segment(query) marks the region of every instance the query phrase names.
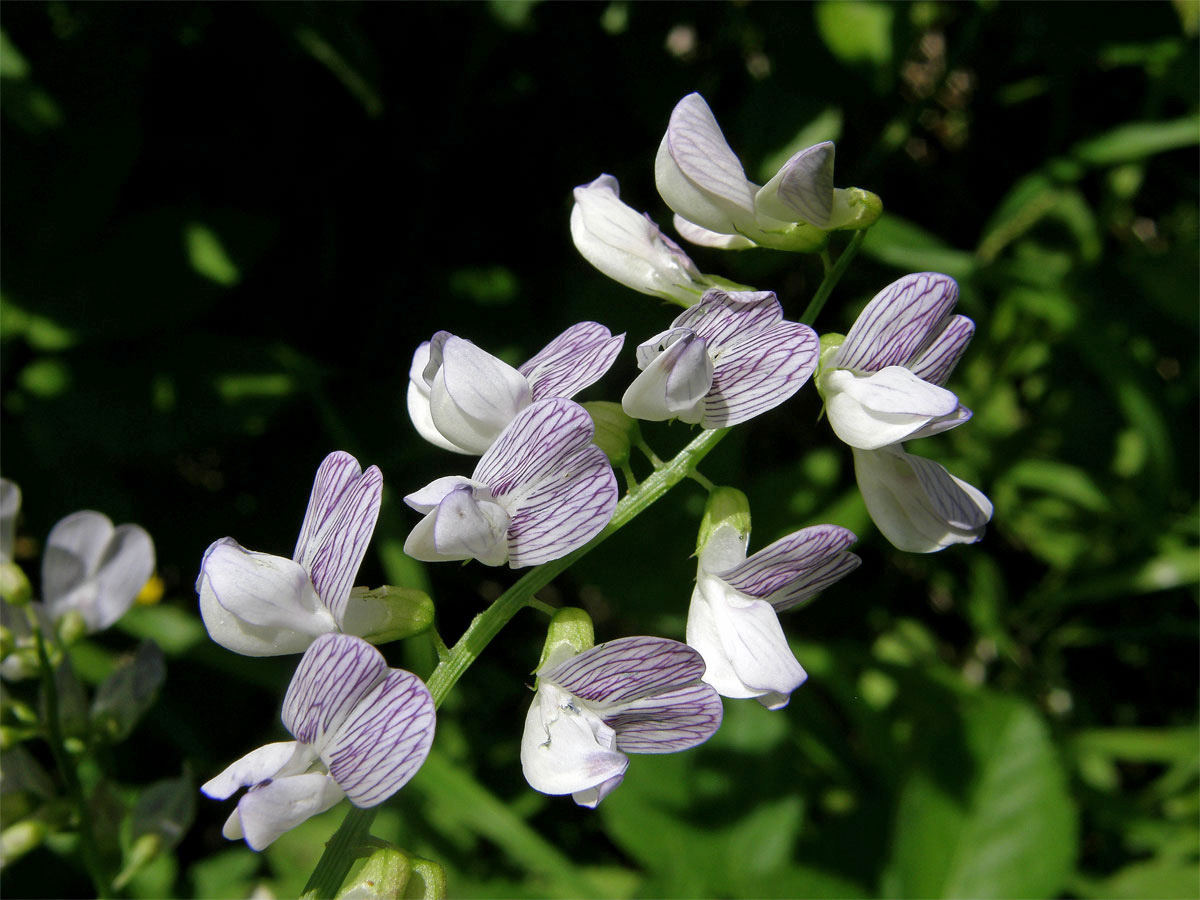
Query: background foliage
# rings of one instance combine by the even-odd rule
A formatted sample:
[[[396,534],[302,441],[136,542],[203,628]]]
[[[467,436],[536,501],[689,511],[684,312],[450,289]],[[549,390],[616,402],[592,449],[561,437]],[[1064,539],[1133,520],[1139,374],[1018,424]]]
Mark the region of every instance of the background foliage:
[[[744,487],[755,510],[753,548],[804,525],[833,520],[861,535],[862,569],[783,622],[811,678],[781,713],[728,701],[725,727],[708,745],[684,756],[635,758],[626,783],[594,812],[531,792],[521,779],[517,745],[544,622],[524,612],[468,674],[445,707],[433,756],[377,820],[376,833],[446,865],[453,896],[853,896],[1160,897],[1197,895],[1197,245],[1197,6],[1174,4],[819,3],[815,4],[8,4],[0,49],[3,126],[3,472],[24,488],[21,552],[29,562],[55,520],[81,507],[142,524],[154,535],[166,595],[72,655],[84,680],[101,680],[140,636],[165,650],[167,680],[150,714],[112,757],[114,823],[133,800],[128,786],[182,775],[200,782],[252,747],[283,736],[276,708],[296,660],[242,659],[207,641],[191,585],[205,546],[225,534],[266,552],[289,553],[319,459],[339,447],[383,468],[388,493],[361,582],[430,585],[448,641],[514,576],[507,570],[414,565],[399,550],[414,519],[399,498],[462,464],[416,438],[403,407],[413,347],[442,327],[519,361],[576,320],[597,319],[636,344],[675,314],[595,273],[573,250],[566,225],[573,186],[610,171],[630,204],[669,221],[653,187],[652,158],[674,102],[693,89],[705,94],[752,177],[770,173],[795,146],[836,138],[839,183],[880,193],[887,211],[817,325],[843,332],[873,292],[908,270],[952,273],[980,330],[952,384],[976,414],[972,424],[919,445],[995,499],[995,522],[982,544],[926,557],[897,553],[874,531],[855,490],[850,454],[830,436],[813,389],[728,438],[703,468],[710,478]],[[591,610],[601,640],[644,631],[682,638],[702,492],[685,485],[542,595]],[[227,805],[201,800],[192,830],[127,886],[132,896],[246,897],[257,886],[294,897],[345,807],[311,821],[258,855],[219,836]],[[822,276],[816,258],[696,251],[701,269],[772,290],[795,317]],[[87,894],[83,873],[55,862],[55,844],[36,850],[3,872],[8,897]],[[422,638],[388,650],[392,662],[428,673],[433,651]],[[616,398],[635,370],[630,352],[586,398]],[[662,457],[686,441],[685,426],[646,429]]]

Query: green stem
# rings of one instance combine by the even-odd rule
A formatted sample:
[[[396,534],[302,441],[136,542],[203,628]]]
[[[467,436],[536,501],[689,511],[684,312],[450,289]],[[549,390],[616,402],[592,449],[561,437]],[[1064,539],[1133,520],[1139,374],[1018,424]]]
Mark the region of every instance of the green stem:
[[[867,229],[863,229],[855,232],[854,236],[831,269],[827,271],[826,275],[800,319],[800,323],[812,326],[834,288],[848,267],[864,239]]]
[[[58,704],[57,687],[41,629],[35,620],[33,630],[42,684],[46,697],[46,740],[77,811],[81,852],[84,864],[92,881],[97,897],[104,900],[113,896],[110,882],[105,877],[100,863],[90,815],[78,774],[66,748],[62,733]]]
[[[442,659],[426,683],[438,707],[459,679],[510,619],[524,607],[538,604],[533,595],[592,549],[605,541],[694,471],[696,467],[728,432],[728,428],[703,431],[669,462],[661,465],[644,481],[619,501],[609,525],[587,544],[564,557],[545,563],[530,570],[485,610],[476,617],[446,657]],[[351,866],[374,817],[374,810],[352,807],[333,836],[304,889],[304,894],[324,900],[335,897]]]

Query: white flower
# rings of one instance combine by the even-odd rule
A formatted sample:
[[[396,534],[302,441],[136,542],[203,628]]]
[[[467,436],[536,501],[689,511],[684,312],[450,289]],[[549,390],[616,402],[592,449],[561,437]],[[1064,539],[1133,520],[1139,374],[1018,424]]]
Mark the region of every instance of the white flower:
[[[831,525],[814,526],[788,535],[746,559],[749,531],[725,522],[713,528],[699,554],[697,581],[692,597],[686,629],[686,642],[702,654],[707,668],[703,679],[723,696],[734,698],[755,698],[768,709],[782,708],[807,676],[790,649],[776,613],[802,605],[827,586],[848,574],[860,564],[860,559],[844,549],[857,539],[849,530]]]
[[[878,217],[881,207],[877,196],[857,189],[839,190],[833,187],[834,145],[827,141],[802,150],[792,156],[764,187],[749,181],[704,99],[696,92],[685,96],[675,107],[656,157],[655,172],[658,189],[665,202],[688,225],[679,231],[687,239],[701,245],[731,249],[756,245],[795,250],[816,250],[825,244],[827,230],[867,227]]]
[[[372,619],[370,611],[361,608],[384,600],[351,598],[351,590],[378,518],[383,478],[374,465],[364,472],[351,454],[340,451],[328,455],[318,470],[292,559],[251,551],[227,537],[213,543],[206,552],[196,584],[202,616],[212,639],[233,652],[253,656],[270,656],[301,652],[320,634],[339,631],[358,632],[357,622]]]
[[[663,235],[658,225],[646,214],[639,213],[619,199],[619,187],[616,177],[604,174],[592,182],[574,189],[575,202],[570,219],[571,234],[577,250],[597,269],[620,283],[637,291],[690,306],[696,302],[709,284],[692,261],[673,240]]]
[[[7,478],[0,478],[0,563],[12,562],[16,523],[21,504],[21,492],[19,486]]]
[[[283,701],[282,723],[297,740],[268,744],[247,754],[201,787],[202,792],[215,799],[227,799],[243,787],[250,787],[224,825],[223,836],[232,840],[244,838],[251,849],[262,850],[283,833],[346,797],[356,806],[366,808],[380,804],[407,783],[425,761],[435,733],[435,709],[430,693],[418,677],[403,670],[388,668],[382,654],[365,641],[349,635],[327,634],[316,639],[302,657]]]
[[[781,307],[773,292],[726,292],[713,288],[695,305],[677,317],[670,328],[637,347],[637,362],[642,372],[628,388],[622,400],[622,408],[631,417],[654,421],[676,418],[711,429],[735,425],[773,408],[791,397],[808,380],[818,361],[818,340],[810,327],[783,320]]]
[[[877,294],[864,309],[838,348],[823,356],[816,384],[824,397],[830,425],[843,441],[857,449],[872,450],[944,431],[966,422],[972,414],[943,386],[974,333],[974,323],[964,316],[951,314],[959,292],[953,278],[936,273],[916,273],[901,278]]]
[[[90,633],[109,627],[124,615],[154,572],[155,560],[153,541],[142,527],[128,523],[114,528],[110,519],[99,512],[85,510],[71,514],[57,523],[48,536],[42,562],[42,594],[48,616],[55,621],[72,611],[81,615]]]
[[[486,451],[513,418],[537,399],[569,398],[601,378],[612,364],[623,345],[624,335],[612,336],[607,328],[593,322],[582,322],[566,330],[527,362],[515,369],[466,340],[442,331],[416,349],[410,369],[407,402],[410,418],[420,435],[435,445],[455,452],[477,455]]]
[[[533,789],[552,795],[572,794],[576,804],[593,808],[620,783],[629,764],[627,753],[665,753],[681,751],[705,742],[719,727],[723,711],[717,692],[701,681],[705,665],[696,651],[679,642],[653,637],[629,637],[598,645],[573,656],[568,651],[554,655],[539,668],[537,693],[527,715],[521,746],[522,771]]]
[[[853,450],[857,482],[870,515],[882,534],[897,548],[905,551],[923,553],[935,552],[956,543],[972,543],[980,540],[993,513],[992,504],[981,491],[952,475],[941,464],[907,453],[901,444],[876,450]]]
[[[470,478],[448,475],[405,497],[406,504],[426,516],[407,537],[404,552],[421,561],[476,559],[489,566],[509,564],[513,569],[563,557],[595,536],[611,520],[617,500],[616,478],[604,453],[591,442],[595,427],[587,411],[571,400],[557,399],[540,400],[518,413],[481,458]]]

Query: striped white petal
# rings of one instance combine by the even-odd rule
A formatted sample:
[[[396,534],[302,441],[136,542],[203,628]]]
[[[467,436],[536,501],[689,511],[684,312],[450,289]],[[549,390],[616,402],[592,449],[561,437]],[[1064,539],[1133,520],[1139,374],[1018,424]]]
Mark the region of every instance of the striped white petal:
[[[708,684],[697,682],[691,684],[608,708],[603,713],[604,722],[616,731],[616,745],[622,752],[656,754],[683,751],[707,741],[719,728],[723,717],[723,708],[718,693]]]
[[[861,559],[845,549],[858,539],[847,529],[832,525],[817,525],[797,531],[774,542],[731,569],[711,572],[736,591],[751,597],[766,600],[778,612],[795,607],[809,600],[826,587],[844,577],[860,565]]]
[[[905,366],[915,359],[943,329],[957,299],[958,289],[956,282],[947,275],[926,272],[907,275],[887,286],[870,301],[858,317],[830,364],[834,367],[863,372],[875,372],[892,365]]]
[[[510,517],[506,510],[494,502],[476,499],[474,487],[462,485],[447,493],[437,506],[414,528],[405,544],[405,552],[416,559],[424,561],[444,561],[476,559],[485,564],[494,566],[503,564],[508,556],[507,535]]]
[[[768,328],[750,333],[718,348],[710,390],[704,401],[701,425],[706,428],[718,428],[738,424],[776,407],[790,398],[809,380],[819,360],[819,341],[814,331],[807,326],[790,322],[780,322]]]
[[[224,800],[236,793],[240,788],[254,785],[273,778],[293,757],[300,744],[295,741],[269,743],[252,751],[233,763],[220,773],[201,786],[200,791],[212,799]]]
[[[363,471],[354,457],[339,450],[328,456],[318,471],[294,558],[310,575],[312,583],[323,602],[340,625],[347,600],[377,523],[382,495],[382,475],[375,465]]]
[[[708,105],[698,93],[686,95],[675,107],[655,161],[656,182],[660,195],[671,209],[689,221],[710,231],[729,234],[754,230],[754,192],[757,187],[747,180],[743,168],[726,141]]]
[[[966,420],[956,413],[960,408],[957,397],[950,391],[924,381],[904,366],[895,365],[867,374],[844,369],[835,369],[826,373],[822,380],[830,425],[841,440],[853,447],[870,450],[907,440],[932,423],[947,419],[947,428]]]
[[[706,339],[710,347],[715,350],[747,334],[767,329],[783,319],[782,308],[773,292],[732,292],[714,288],[706,292],[699,303],[680,314],[673,323],[673,328],[686,328]]]
[[[822,229],[829,228],[833,211],[834,197],[834,166],[835,148],[832,142],[827,141],[799,151],[788,160],[774,177],[756,194],[755,205],[758,212],[771,218],[785,222],[803,221]]]
[[[346,796],[330,776],[323,773],[310,773],[282,778],[252,789],[240,800],[236,809],[224,826],[223,835],[229,839],[245,838],[247,844],[254,850],[262,851],[282,834],[311,817],[330,808]]]
[[[857,480],[869,513],[880,531],[897,549],[922,553],[935,552],[955,543],[972,543],[981,539],[992,514],[992,505],[985,495],[969,484],[953,476],[937,463],[907,454],[899,445],[872,451],[853,449]]]
[[[552,795],[583,793],[588,800],[587,792],[596,789],[595,802],[599,802],[599,789],[623,777],[629,763],[628,757],[616,749],[616,734],[597,713],[578,702],[568,692],[545,682],[538,690],[527,714],[521,745],[521,763],[526,780],[535,790]]]
[[[568,328],[517,370],[528,379],[533,400],[555,397],[570,398],[602,377],[609,369],[619,353],[624,341],[624,335],[613,336],[606,327],[594,322],[582,322]]]
[[[686,328],[675,328],[638,347],[639,364],[644,369],[622,396],[622,407],[627,415],[649,421],[661,421],[677,417],[687,422],[696,423],[701,419],[701,404],[711,388],[714,366],[706,341]]]
[[[393,669],[367,694],[359,700],[334,734],[328,738],[321,752],[332,776],[353,804],[360,807],[374,806],[388,798],[410,780],[426,759],[433,740],[435,728],[435,710],[432,698],[424,683],[415,675],[406,671]]]
[[[673,223],[676,230],[684,239],[693,244],[716,249],[735,250],[748,249],[758,246],[755,242],[739,234],[724,234],[708,230],[687,220],[676,213],[673,218]]]
[[[976,330],[973,321],[965,316],[958,315],[951,318],[944,329],[922,348],[908,366],[917,376],[932,384],[939,385],[945,384]]]
[[[539,683],[548,682],[587,702],[593,709],[602,710],[690,685],[699,680],[704,672],[704,664],[699,654],[685,644],[664,638],[640,636],[619,639],[598,645],[539,673]]]
[[[381,653],[361,638],[340,634],[327,634],[316,639],[302,657],[285,695],[281,717],[284,725],[299,741],[313,746],[317,753],[324,752],[326,739],[336,733],[359,702],[370,693],[385,677],[388,667]]]

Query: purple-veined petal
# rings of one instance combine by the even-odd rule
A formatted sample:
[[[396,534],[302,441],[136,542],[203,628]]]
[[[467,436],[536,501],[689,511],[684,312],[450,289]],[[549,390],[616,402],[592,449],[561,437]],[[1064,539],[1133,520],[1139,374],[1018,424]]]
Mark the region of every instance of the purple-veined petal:
[[[315,636],[337,630],[337,624],[316,593],[306,572],[293,560],[246,550],[229,537],[213,542],[205,553],[196,586],[203,620],[212,640],[242,655],[267,656],[300,652],[310,644]]]
[[[756,194],[755,205],[759,213],[783,222],[803,221],[823,229],[830,226],[834,202],[834,144],[827,141],[799,151],[788,160],[774,177]]]
[[[431,342],[431,357],[424,376],[430,381],[430,413],[433,424],[448,442],[474,453],[483,453],[513,417],[532,400],[528,380],[515,369],[466,340],[441,332]],[[432,376],[429,370],[440,362]]]
[[[841,440],[853,447],[871,450],[906,440],[934,421],[951,419],[953,425],[965,421],[956,414],[960,406],[953,392],[924,381],[903,366],[891,366],[868,374],[840,368],[824,372],[822,382],[830,425]]]
[[[634,700],[604,713],[604,719],[617,733],[617,747],[625,753],[667,753],[685,750],[704,742],[716,732],[722,722],[723,708],[718,693],[708,684],[699,682],[665,692]]]
[[[771,708],[779,708],[787,703],[790,693],[806,680],[806,674],[791,652],[773,607],[764,600],[749,600],[733,592],[720,579],[702,574],[693,593],[686,632],[688,642],[702,654],[706,667],[704,681],[714,687],[721,695],[733,698],[766,697]]]
[[[922,553],[935,552],[955,543],[972,543],[980,539],[992,514],[992,505],[984,495],[972,486],[951,475],[937,463],[910,455],[897,446],[874,451],[853,450],[857,480],[869,513],[882,534],[898,549]]]
[[[649,421],[660,421],[678,417],[693,424],[700,419],[699,406],[711,387],[714,367],[706,341],[685,329],[671,329],[664,341],[646,342],[638,348],[639,364],[646,360],[643,370],[622,396],[622,407],[627,415]],[[651,357],[656,345],[661,346],[668,342],[663,351]]]
[[[303,547],[297,546],[297,560],[309,573],[317,593],[339,623],[360,565],[365,555],[379,515],[382,491],[382,475],[376,465],[345,481],[333,507],[312,532],[310,538]],[[358,462],[346,455],[353,468],[358,468]]]
[[[284,725],[299,741],[313,746],[318,753],[323,752],[326,739],[338,730],[354,708],[383,678],[388,669],[382,654],[366,641],[349,635],[327,634],[316,639],[302,657],[285,695],[281,717]]]
[[[808,381],[816,366],[819,354],[819,341],[814,331],[807,326],[790,322],[780,322],[767,329],[726,345],[719,354],[714,369],[712,387],[704,402],[701,425],[706,428],[718,428],[738,424],[776,407],[790,398]]]
[[[928,382],[939,386],[945,384],[973,335],[975,328],[973,321],[965,316],[958,315],[951,318],[944,329],[926,346],[922,348],[908,366],[917,376]]]
[[[590,444],[594,431],[593,422],[584,408],[570,400],[556,398],[536,402],[519,414],[478,462],[472,477],[474,483],[487,485],[495,499],[520,492],[522,487],[533,484],[549,475],[560,474],[563,455]]]
[[[510,519],[508,512],[495,502],[477,499],[472,488],[464,486],[450,492],[427,518],[430,525],[423,528],[424,522],[411,534],[412,547],[406,541],[406,553],[424,561],[475,559],[486,565],[501,565],[508,557],[507,535]],[[426,538],[432,541],[432,559],[425,544]]]
[[[535,790],[552,795],[573,794],[600,787],[622,777],[628,766],[629,758],[615,748],[616,733],[593,711],[575,701],[569,693],[551,684],[544,684],[538,690],[527,714],[521,745],[522,769],[527,781]]]
[[[957,299],[958,289],[955,280],[943,274],[926,272],[907,275],[887,286],[868,303],[851,328],[831,364],[836,367],[863,372],[875,372],[892,365],[908,365],[932,336],[939,334]]]
[[[202,785],[200,791],[210,798],[221,800],[226,799],[243,787],[252,786],[272,778],[291,760],[299,744],[295,741],[286,741],[267,744],[252,751],[233,763],[216,776]]]
[[[850,573],[862,562],[859,558],[845,549],[858,539],[847,529],[832,525],[817,525],[792,533],[763,548],[732,569],[722,572],[711,572],[735,590],[748,596],[767,601],[778,611],[794,607],[813,597],[821,590]]]
[[[911,434],[908,439],[913,440],[938,434],[954,428],[970,420],[973,415],[972,411],[960,404],[952,413],[932,420]]]
[[[406,402],[410,418],[415,428],[422,437],[436,446],[456,453],[469,454],[467,450],[454,444],[445,438],[434,424],[430,408],[430,387],[424,377],[424,371],[430,360],[430,342],[422,342],[415,352],[410,368]]]
[[[676,213],[673,218],[673,223],[676,230],[684,239],[693,244],[717,249],[734,250],[749,249],[757,246],[755,242],[741,235],[735,234],[724,234],[708,230],[687,220]]]
[[[729,292],[714,288],[705,293],[699,303],[680,314],[673,323],[673,328],[685,328],[704,338],[714,352],[753,333],[765,330],[782,321],[782,309],[774,292]]]
[[[313,546],[318,535],[334,517],[344,493],[362,474],[361,466],[353,456],[343,451],[336,451],[326,456],[317,471],[293,556],[295,561],[306,567],[314,554]]]
[[[234,814],[226,824],[222,834],[229,839],[245,838],[247,844],[253,849],[262,851],[281,835],[311,817],[332,807],[343,798],[344,794],[331,777],[322,773],[311,773],[282,778],[252,790],[242,797]]]
[[[590,385],[604,375],[615,360],[624,342],[624,335],[612,336],[607,328],[595,322],[582,322],[567,329],[517,370],[528,379],[533,400],[555,397],[569,398]]]
[[[700,679],[704,672],[704,662],[696,651],[682,643],[664,638],[641,636],[619,639],[595,646],[539,674],[540,681],[554,684],[597,708],[610,707],[684,687]]]
[[[360,807],[374,806],[386,799],[408,782],[425,761],[433,741],[435,726],[435,707],[429,691],[418,677],[406,671],[393,669],[373,690],[359,701],[338,729],[327,741],[322,752],[330,773],[353,804]]]
[[[436,479],[424,487],[404,497],[404,503],[418,512],[427,513],[435,509],[448,494],[461,487],[486,487],[480,483],[477,483],[463,476],[447,476]]]
[[[754,185],[746,179],[742,166],[728,145],[708,105],[699,94],[693,93],[683,98],[672,112],[667,131],[657,153],[655,164],[656,183],[660,194],[669,207],[689,221],[712,232],[731,233],[754,227]]]

